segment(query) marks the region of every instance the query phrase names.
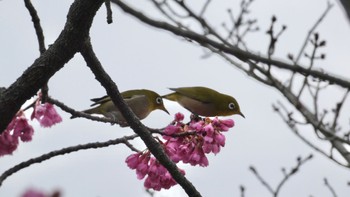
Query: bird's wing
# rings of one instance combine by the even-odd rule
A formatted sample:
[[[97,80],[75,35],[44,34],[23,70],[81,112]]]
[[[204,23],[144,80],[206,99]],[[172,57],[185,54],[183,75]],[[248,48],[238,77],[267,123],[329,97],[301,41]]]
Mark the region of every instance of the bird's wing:
[[[137,90],[130,90],[122,92],[121,94],[124,100],[125,99],[132,98],[137,95],[145,95],[144,92],[144,90],[140,89],[141,90],[135,89]]]
[[[139,95],[125,94],[121,93],[123,98],[127,104],[133,100],[145,99],[147,97],[144,95]],[[90,105],[93,106],[100,104],[101,105],[109,101],[111,101],[111,99],[108,95],[98,98],[94,98],[90,100],[94,102],[94,103]]]
[[[183,88],[168,88],[180,94],[198,101],[200,101],[204,103],[211,103],[216,92],[216,91],[213,90],[208,88],[202,87],[188,87],[190,88],[185,87]]]
[[[89,106],[94,106],[100,104],[102,104],[111,100],[111,98],[107,95],[99,98],[94,98],[90,100],[94,102],[94,103]]]

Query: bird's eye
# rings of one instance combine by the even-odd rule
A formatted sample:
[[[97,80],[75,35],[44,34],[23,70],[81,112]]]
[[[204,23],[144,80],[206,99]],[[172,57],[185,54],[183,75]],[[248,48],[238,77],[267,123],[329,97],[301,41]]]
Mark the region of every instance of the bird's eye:
[[[156,103],[159,104],[163,103],[162,102],[162,98],[161,97],[157,97],[156,99]]]
[[[229,103],[228,107],[230,107],[228,108],[232,110],[235,109],[235,104],[233,103]]]

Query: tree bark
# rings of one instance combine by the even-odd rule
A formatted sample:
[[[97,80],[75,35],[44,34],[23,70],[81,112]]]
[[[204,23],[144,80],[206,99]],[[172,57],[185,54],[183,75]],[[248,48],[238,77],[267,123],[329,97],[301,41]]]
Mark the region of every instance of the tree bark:
[[[0,134],[4,131],[9,123],[25,102],[37,93],[40,88],[44,86],[53,75],[58,71],[78,52],[86,38],[88,37],[90,28],[94,17],[97,11],[103,3],[103,0],[93,0],[89,1],[83,0],[76,0],[72,5],[67,16],[67,21],[63,30],[55,42],[38,58],[34,62],[13,84],[0,94]]]

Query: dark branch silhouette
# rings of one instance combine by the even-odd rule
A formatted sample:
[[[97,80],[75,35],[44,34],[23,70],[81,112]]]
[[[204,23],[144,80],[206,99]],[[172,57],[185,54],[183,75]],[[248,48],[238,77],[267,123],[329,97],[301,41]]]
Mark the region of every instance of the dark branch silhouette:
[[[256,177],[260,182],[272,195],[272,196],[277,197],[281,189],[288,180],[299,171],[301,166],[303,165],[308,161],[312,159],[312,154],[310,154],[310,155],[304,158],[298,157],[297,160],[297,164],[294,168],[293,166],[288,172],[285,168],[282,168],[282,171],[284,175],[283,179],[279,182],[275,189],[264,179],[256,169],[255,167],[251,166],[250,165],[250,170]]]
[[[1,116],[0,123],[0,134],[4,131],[9,123],[25,102],[37,93],[39,89],[43,87],[51,77],[67,63],[81,47],[85,38],[89,35],[89,31],[94,17],[97,11],[104,2],[100,0],[92,1],[76,0],[70,8],[67,18],[67,23],[59,36],[53,44],[38,58],[34,62],[23,74],[0,95],[0,112]]]
[[[7,170],[0,176],[0,186],[1,186],[4,180],[8,178],[8,177],[21,170],[34,164],[43,162],[43,161],[51,159],[54,157],[67,154],[78,151],[83,150],[102,148],[118,144],[123,143],[130,147],[128,140],[129,141],[139,136],[135,134],[130,136],[126,136],[112,140],[109,140],[105,142],[97,142],[79,145],[69,147],[58,150],[53,151],[35,158],[30,159],[26,161],[22,162]]]

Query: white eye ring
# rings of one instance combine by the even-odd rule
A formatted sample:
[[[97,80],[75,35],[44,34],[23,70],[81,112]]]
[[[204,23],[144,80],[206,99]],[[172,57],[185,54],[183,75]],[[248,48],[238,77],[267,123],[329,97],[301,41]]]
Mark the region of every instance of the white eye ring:
[[[229,103],[228,108],[232,110],[235,109],[235,104],[233,103]]]
[[[157,97],[156,99],[156,103],[159,104],[163,103],[162,102],[162,98],[161,97]]]

